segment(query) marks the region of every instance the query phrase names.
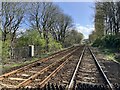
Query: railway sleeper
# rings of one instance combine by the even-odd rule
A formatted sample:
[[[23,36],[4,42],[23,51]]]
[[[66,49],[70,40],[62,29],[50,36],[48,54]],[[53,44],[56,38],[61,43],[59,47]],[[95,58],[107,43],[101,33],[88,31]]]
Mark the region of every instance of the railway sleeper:
[[[27,88],[24,87],[20,88],[22,87],[18,88],[3,88],[0,90],[67,90],[67,88],[61,85],[59,85],[51,83],[48,82],[48,83],[44,85],[45,86],[41,88],[38,86],[35,88],[31,88],[27,87]],[[109,86],[107,86],[104,84],[95,84],[83,83],[79,83],[72,89],[75,90],[109,90]],[[118,84],[114,84],[115,90],[120,90],[120,85]]]

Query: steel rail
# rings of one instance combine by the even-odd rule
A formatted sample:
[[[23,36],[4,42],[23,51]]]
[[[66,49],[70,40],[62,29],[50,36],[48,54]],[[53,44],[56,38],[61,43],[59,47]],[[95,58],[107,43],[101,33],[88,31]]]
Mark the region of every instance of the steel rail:
[[[13,74],[15,74],[23,71],[33,66],[39,62],[40,60],[40,62],[44,62],[55,57],[56,56],[60,55],[60,54],[68,51],[72,49],[70,48],[74,48],[75,47],[71,47],[62,51],[59,51],[54,54],[50,56],[37,61],[30,64],[22,67],[13,71],[6,73],[0,76],[0,80],[3,80]]]
[[[48,80],[52,79],[50,78],[56,75],[57,73],[58,72],[62,69],[69,60],[69,59],[73,57],[71,56],[65,60],[61,65],[58,66],[60,67],[58,67],[48,76],[42,81],[41,81],[39,85],[41,89],[43,86],[44,88],[44,85],[48,82],[50,81]]]
[[[97,66],[101,73],[106,82],[109,86],[111,90],[114,90],[114,88],[107,77],[99,63],[92,51],[88,46],[88,48],[92,56],[95,61]]]
[[[50,68],[54,65],[55,65],[61,61],[71,56],[73,52],[74,53],[78,48],[80,47],[77,48],[63,57],[56,62],[53,63],[41,70],[27,79],[22,82],[18,85],[16,86],[19,87],[23,87],[29,84],[30,83],[37,77],[41,74],[45,73],[43,72],[49,70],[49,68]]]
[[[70,81],[69,85],[68,86],[68,90],[69,90],[73,89],[74,83],[76,82],[74,82],[76,74],[78,70],[80,64],[82,60],[86,47],[84,47],[84,48],[78,62],[74,72]]]

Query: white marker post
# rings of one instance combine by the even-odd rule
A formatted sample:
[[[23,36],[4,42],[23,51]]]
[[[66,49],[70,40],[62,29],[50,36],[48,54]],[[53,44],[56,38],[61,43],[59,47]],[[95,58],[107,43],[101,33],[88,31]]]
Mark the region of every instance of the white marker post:
[[[29,56],[32,57],[34,56],[34,45],[29,45]]]

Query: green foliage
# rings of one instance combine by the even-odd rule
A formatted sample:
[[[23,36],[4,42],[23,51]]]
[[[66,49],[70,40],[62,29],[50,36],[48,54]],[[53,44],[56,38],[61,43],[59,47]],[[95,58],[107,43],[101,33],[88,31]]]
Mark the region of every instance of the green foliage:
[[[10,40],[6,40],[5,42],[1,42],[2,44],[2,58],[5,59],[9,57],[10,57]]]
[[[92,46],[94,47],[98,47],[102,45],[102,40],[99,38],[98,38],[93,42]]]
[[[2,55],[2,40],[0,40],[0,58]]]
[[[0,27],[0,57],[3,57],[1,56],[2,54],[2,32]]]
[[[37,45],[41,47],[42,48],[44,48],[46,43],[45,39],[41,37],[40,37],[39,33],[35,30],[28,30],[19,38],[18,39],[17,47],[19,47],[27,45],[32,45],[30,44],[35,45]]]
[[[113,35],[108,35],[102,38],[103,44],[104,47],[111,48],[119,48],[120,46],[120,37]]]
[[[7,35],[7,40],[6,41],[2,41],[2,29],[0,27],[0,57],[4,60],[9,57],[10,57],[10,34]]]
[[[66,47],[70,46],[74,44],[80,44],[82,39],[83,39],[83,34],[76,31],[76,30],[72,30],[68,32],[67,31],[66,39],[65,37],[64,47]]]
[[[119,49],[120,47],[120,37],[119,37],[115,35],[108,35],[104,36],[104,37],[100,39],[96,39],[94,43],[93,42],[93,46],[101,47],[108,48],[114,48]]]
[[[89,42],[92,43],[98,38],[96,33],[97,32],[93,31],[92,32],[89,36]]]
[[[59,42],[55,41],[51,35],[49,35],[49,41],[48,48],[49,46],[49,51],[54,51],[62,49],[62,46]]]
[[[104,34],[104,14],[105,14],[102,9],[102,6],[98,4],[101,4],[99,3],[95,3],[95,15],[94,19],[95,25],[95,33],[97,37],[94,38],[101,38]]]
[[[22,36],[18,38],[18,40],[17,47],[21,47],[27,45],[27,46],[32,44],[33,45],[40,46],[41,48],[39,49],[43,50],[41,49],[45,49],[46,44],[46,40],[41,36],[39,34],[37,30],[27,30],[24,34],[20,35]],[[49,46],[49,51],[54,51],[62,48],[62,46],[59,42],[55,41],[51,35],[49,33],[49,41],[48,48]]]

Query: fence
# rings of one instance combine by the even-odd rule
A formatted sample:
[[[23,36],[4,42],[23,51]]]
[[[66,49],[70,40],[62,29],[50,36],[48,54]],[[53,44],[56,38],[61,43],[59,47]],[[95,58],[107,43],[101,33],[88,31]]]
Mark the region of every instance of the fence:
[[[22,47],[11,49],[12,55],[11,53],[11,58],[14,59],[20,59],[27,58],[31,58],[30,52],[31,54],[30,46],[24,46],[26,47]],[[41,49],[41,47],[39,46],[34,46],[34,57],[41,57],[42,54],[46,53],[46,51]]]

